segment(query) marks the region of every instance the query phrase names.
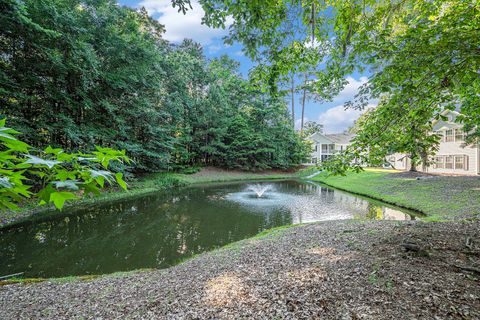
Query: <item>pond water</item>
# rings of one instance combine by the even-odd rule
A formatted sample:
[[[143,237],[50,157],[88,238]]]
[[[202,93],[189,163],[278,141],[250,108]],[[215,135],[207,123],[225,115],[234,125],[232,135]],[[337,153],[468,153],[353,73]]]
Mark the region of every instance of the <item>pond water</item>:
[[[195,254],[255,235],[263,230],[284,225],[317,221],[355,218],[364,219],[393,219],[397,220],[414,219],[408,211],[384,205],[320,185],[296,181],[279,181],[275,182],[248,182],[208,185],[185,188],[167,193],[159,193],[138,198],[87,207],[43,221],[31,222],[0,230],[0,276],[22,272],[27,277],[57,277],[71,275],[100,274],[144,268],[164,268],[175,264]],[[258,197],[257,191],[263,191],[262,197]]]

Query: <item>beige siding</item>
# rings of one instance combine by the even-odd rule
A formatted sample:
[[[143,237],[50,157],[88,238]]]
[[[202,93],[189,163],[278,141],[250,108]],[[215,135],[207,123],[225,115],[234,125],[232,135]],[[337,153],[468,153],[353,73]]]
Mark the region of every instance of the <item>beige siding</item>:
[[[440,144],[439,149],[436,156],[456,156],[458,157],[463,156],[465,159],[464,169],[446,168],[436,168],[435,165],[430,165],[426,172],[435,173],[443,173],[466,174],[470,174],[474,175],[478,173],[478,148],[474,147],[466,147],[460,142],[444,142]],[[455,162],[455,157],[452,161]],[[455,163],[453,165],[455,168]]]
[[[395,169],[400,170],[410,170],[409,166],[410,162],[408,158],[405,154],[396,153],[387,157],[387,160]]]
[[[478,153],[479,149],[476,147],[463,147],[461,143],[457,142],[444,142],[440,143],[439,150],[434,157],[439,156],[453,156],[452,161],[452,168],[445,168],[445,161],[443,168],[438,168],[433,164],[426,169],[426,172],[433,173],[444,173],[466,175],[475,175],[479,173]],[[388,162],[392,164],[396,170],[410,170],[410,159],[404,154],[395,153],[387,157]],[[455,168],[455,156],[465,158],[464,168],[462,169]],[[417,169],[421,170],[423,166],[419,165]]]
[[[479,153],[480,149],[478,146],[464,146],[463,141],[457,141],[456,132],[462,130],[462,126],[454,121],[458,113],[456,112],[445,112],[442,114],[449,118],[445,121],[441,120],[436,122],[433,128],[434,131],[442,135],[439,145],[438,151],[432,160],[435,160],[437,156],[444,162],[438,166],[432,163],[425,171],[432,173],[447,173],[452,174],[475,175],[480,173]],[[403,154],[396,153],[386,158],[396,169],[403,170],[409,170],[410,166],[410,160]],[[446,136],[446,130],[453,130],[447,140]],[[447,156],[451,161],[447,168],[446,161]],[[456,157],[461,162],[456,165]],[[418,169],[422,169],[420,165]]]

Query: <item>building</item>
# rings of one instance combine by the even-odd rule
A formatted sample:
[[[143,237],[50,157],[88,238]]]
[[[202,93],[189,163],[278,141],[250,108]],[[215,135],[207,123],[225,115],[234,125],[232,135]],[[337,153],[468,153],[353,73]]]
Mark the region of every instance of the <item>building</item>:
[[[312,143],[313,149],[311,155],[309,164],[316,164],[324,161],[333,155],[346,149],[347,146],[350,145],[353,135],[344,133],[340,134],[329,134],[315,133],[308,138]]]
[[[431,160],[431,164],[425,168],[418,168],[429,173],[445,173],[452,174],[475,175],[480,174],[480,150],[479,145],[466,145],[464,141],[465,135],[462,125],[454,121],[459,114],[457,111],[446,111],[441,114],[447,118],[447,120],[436,120],[433,124],[433,129],[436,134],[440,136],[439,150]],[[404,170],[409,170],[411,161],[406,154],[392,154],[387,159],[395,169]]]

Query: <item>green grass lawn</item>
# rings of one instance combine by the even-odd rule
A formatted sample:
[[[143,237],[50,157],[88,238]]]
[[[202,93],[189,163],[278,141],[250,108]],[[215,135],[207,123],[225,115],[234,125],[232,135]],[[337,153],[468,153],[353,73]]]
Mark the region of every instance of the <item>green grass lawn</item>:
[[[345,176],[329,176],[323,173],[311,179],[336,188],[381,200],[393,204],[419,211],[428,215],[424,220],[438,221],[444,220],[478,218],[480,211],[480,177],[452,176],[437,176],[433,178],[418,180],[407,173],[389,170],[382,170],[368,169],[359,173],[350,173]]]

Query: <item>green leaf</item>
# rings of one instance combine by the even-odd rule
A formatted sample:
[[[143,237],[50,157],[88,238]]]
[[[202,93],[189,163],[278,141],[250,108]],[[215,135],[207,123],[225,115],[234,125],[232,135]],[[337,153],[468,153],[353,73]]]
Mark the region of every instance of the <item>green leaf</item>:
[[[127,190],[127,185],[125,181],[123,179],[123,174],[118,172],[118,173],[115,174],[116,180],[119,185],[125,190]]]
[[[91,182],[87,184],[84,184],[84,187],[83,185],[86,194],[93,193],[94,195],[98,195],[100,194],[100,190],[99,189],[96,185],[95,182]]]
[[[44,165],[51,169],[52,168],[56,165],[61,163],[60,161],[52,160],[45,160],[35,156],[31,155],[24,155],[29,158],[28,160],[23,163],[37,165]]]
[[[67,192],[63,191],[61,192],[54,192],[50,194],[50,202],[53,202],[56,208],[61,210],[63,208],[65,201],[79,198],[71,192]]]
[[[49,203],[51,194],[56,191],[52,186],[53,185],[48,184],[48,185],[37,193],[37,197],[41,200],[40,203],[40,204]]]
[[[96,170],[90,169],[89,171],[91,174],[92,178],[97,179],[101,178],[102,182],[104,178],[106,180],[110,183],[111,182],[112,174],[110,171],[102,170]],[[103,186],[103,181],[102,183],[102,188]]]
[[[56,181],[52,182],[57,189],[66,188],[64,189],[75,190],[73,191],[79,190],[78,183],[79,185],[79,181],[75,180],[66,180],[64,181]]]
[[[2,133],[0,129],[0,137],[3,138],[13,140],[17,140],[17,139],[9,134],[3,132]]]
[[[0,187],[8,188],[12,188],[15,186],[9,181],[11,180],[7,177],[0,177]]]
[[[10,140],[2,142],[7,149],[11,149],[11,151],[26,152],[28,152],[28,150],[30,147],[29,145],[21,141],[17,140]]]
[[[57,172],[55,176],[58,180],[62,181],[69,180],[75,180],[76,177],[75,172],[70,171],[61,169]]]
[[[50,146],[49,146],[43,151],[47,154],[52,154],[57,155],[63,152],[63,149],[59,148],[53,148]]]

